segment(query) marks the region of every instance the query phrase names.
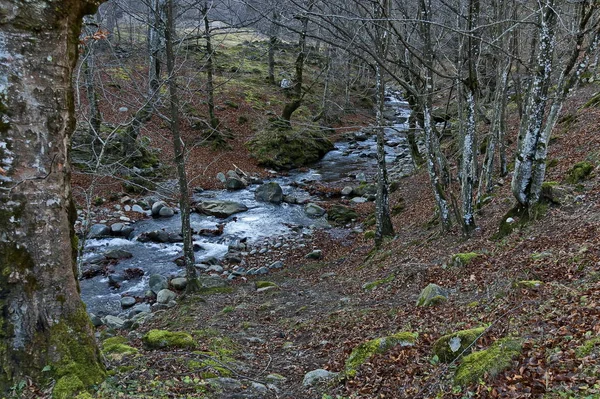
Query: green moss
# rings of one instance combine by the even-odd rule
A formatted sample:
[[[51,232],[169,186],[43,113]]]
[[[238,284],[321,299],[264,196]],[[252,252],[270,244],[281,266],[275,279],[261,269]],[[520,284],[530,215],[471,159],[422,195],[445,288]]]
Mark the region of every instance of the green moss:
[[[301,130],[272,128],[258,134],[246,144],[251,153],[261,165],[281,169],[290,169],[308,165],[317,161],[334,148],[333,144],[317,128],[313,129],[309,128]]]
[[[375,235],[375,231],[371,230],[369,230],[364,233],[364,238],[368,240],[370,240],[375,239],[376,233]]]
[[[587,179],[595,167],[592,163],[585,161],[579,162],[575,164],[571,170],[569,171],[566,179],[567,183],[574,184],[578,183]]]
[[[449,363],[457,358],[470,352],[475,341],[485,332],[487,327],[481,327],[477,328],[464,330],[442,336],[434,344],[432,350],[434,355],[438,357],[441,362]],[[455,349],[451,348],[451,344],[458,345]]]
[[[327,219],[334,222],[338,224],[345,224],[349,223],[358,218],[357,212],[350,208],[345,206],[339,205],[334,205],[327,211]]]
[[[527,289],[536,288],[542,285],[543,283],[542,281],[534,280],[523,280],[521,281],[517,281],[512,285],[516,288],[525,288]]]
[[[552,159],[548,159],[546,162],[547,169],[548,168],[552,168],[557,166],[559,162],[558,159],[554,158]]]
[[[457,369],[455,375],[454,382],[459,385],[467,385],[476,383],[481,379],[485,377],[492,378],[500,373],[510,367],[513,358],[519,355],[522,349],[522,344],[521,340],[513,338],[505,338],[496,342],[486,350],[475,352],[465,357]]]
[[[579,346],[576,350],[575,352],[578,358],[580,358],[585,357],[590,355],[596,346],[600,346],[600,336],[598,336],[584,342],[583,345]]]
[[[345,364],[344,374],[348,377],[354,377],[356,374],[359,367],[366,361],[374,355],[384,353],[396,345],[407,346],[413,346],[418,336],[418,333],[401,332],[387,337],[379,338],[363,343],[355,347],[346,361]]]
[[[235,309],[235,307],[231,306],[227,306],[222,309],[221,313],[225,314],[233,312]]]
[[[70,399],[76,396],[81,391],[85,390],[85,386],[81,379],[75,375],[71,374],[60,378],[56,383],[53,389],[52,394],[52,399]]]
[[[376,288],[384,284],[386,284],[394,280],[395,276],[394,274],[390,274],[389,276],[383,279],[378,280],[366,283],[362,286],[362,288],[368,291],[374,290]]]
[[[110,354],[125,355],[134,354],[138,353],[138,350],[126,344],[128,342],[127,338],[121,336],[117,336],[106,339],[102,344],[103,351],[102,351],[105,355]]]
[[[405,201],[402,199],[401,199],[392,207],[391,212],[392,216],[396,216],[405,210],[406,206],[405,205]]]
[[[480,254],[474,252],[470,252],[468,253],[458,253],[451,256],[451,260],[450,265],[456,267],[461,267],[466,266],[471,263],[474,259],[480,256]]]
[[[420,307],[429,306],[434,306],[443,303],[447,301],[447,295],[446,291],[439,286],[435,284],[428,284],[423,290],[419,296],[416,305]]]
[[[274,282],[266,281],[256,281],[255,284],[255,288],[258,289],[268,287],[279,287]]]
[[[155,330],[148,331],[142,338],[142,341],[146,347],[153,349],[172,348],[192,348],[196,346],[196,342],[190,334],[183,332],[173,332],[165,330]]]

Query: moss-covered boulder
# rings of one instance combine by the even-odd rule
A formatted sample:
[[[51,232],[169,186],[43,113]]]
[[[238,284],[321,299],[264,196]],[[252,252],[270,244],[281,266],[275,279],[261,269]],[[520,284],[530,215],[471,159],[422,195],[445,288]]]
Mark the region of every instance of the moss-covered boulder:
[[[115,359],[121,358],[126,355],[133,355],[138,353],[137,349],[128,345],[127,346],[128,339],[124,337],[120,336],[115,336],[107,339],[102,342],[102,353],[106,356]]]
[[[474,259],[480,256],[481,255],[475,252],[470,252],[468,253],[458,253],[451,256],[450,262],[450,266],[455,267],[462,267],[466,266],[471,263]]]
[[[460,356],[470,353],[475,342],[485,331],[487,327],[483,326],[478,328],[463,330],[442,336],[434,344],[433,349],[433,353],[441,362],[448,363],[453,361]]]
[[[448,298],[448,294],[445,289],[435,284],[431,283],[426,286],[422,291],[417,301],[416,305],[420,307],[432,306],[440,304],[446,302]]]
[[[418,334],[409,332],[400,332],[386,337],[374,339],[363,343],[355,347],[346,361],[344,371],[344,375],[348,377],[353,377],[356,375],[358,368],[374,355],[381,354],[398,345],[403,346],[412,346],[415,344]]]
[[[573,200],[573,196],[570,190],[566,187],[561,186],[556,182],[551,181],[542,183],[541,197],[541,201],[557,205],[562,205],[568,202]]]
[[[334,222],[338,224],[345,224],[349,223],[358,218],[358,213],[351,208],[341,205],[334,205],[328,210],[327,215],[327,219]]]
[[[165,330],[158,330],[154,329],[145,334],[142,338],[142,341],[146,347],[151,349],[174,348],[193,348],[196,346],[196,342],[190,334],[183,332],[173,332]]]
[[[473,353],[464,357],[455,374],[454,381],[457,385],[467,385],[475,383],[484,377],[493,378],[501,372],[509,368],[513,359],[521,353],[522,347],[522,340],[514,338],[504,338],[496,342],[487,349]]]
[[[257,160],[260,165],[274,168],[287,170],[311,164],[317,161],[334,148],[332,143],[324,134],[317,130],[309,129],[281,129],[273,128],[259,133],[246,144],[251,153]]]
[[[567,183],[575,184],[585,180],[589,177],[595,167],[592,163],[585,161],[582,162],[579,162],[574,165],[569,172],[566,179]]]

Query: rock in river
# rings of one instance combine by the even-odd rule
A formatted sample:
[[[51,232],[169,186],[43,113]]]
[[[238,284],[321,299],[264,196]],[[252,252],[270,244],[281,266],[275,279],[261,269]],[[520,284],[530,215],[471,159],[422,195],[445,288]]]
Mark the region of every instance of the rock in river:
[[[205,214],[221,218],[226,218],[234,214],[247,211],[249,209],[243,204],[231,201],[211,200],[203,201],[197,205],[197,211]]]

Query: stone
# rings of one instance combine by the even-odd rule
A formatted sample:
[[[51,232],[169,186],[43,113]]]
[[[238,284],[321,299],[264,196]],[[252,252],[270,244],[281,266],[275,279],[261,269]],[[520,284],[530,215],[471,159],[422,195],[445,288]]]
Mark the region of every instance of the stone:
[[[364,172],[361,172],[357,174],[356,177],[357,180],[362,183],[366,182],[366,177]]]
[[[90,313],[89,316],[92,323],[94,327],[98,327],[104,324],[103,323],[101,319],[101,318],[92,313]]]
[[[95,224],[91,226],[91,227],[88,234],[88,238],[95,239],[110,236],[111,232],[110,228],[104,224]]]
[[[135,204],[137,205],[133,205],[131,209],[134,212],[141,213],[145,213],[144,209],[139,205]]]
[[[274,182],[270,182],[261,185],[256,189],[255,194],[255,198],[257,201],[268,202],[276,204],[280,204],[283,200],[283,193],[282,189],[278,183]]]
[[[125,226],[120,232],[121,236],[124,237],[129,238],[133,232],[134,231],[134,227],[130,226]]]
[[[187,279],[182,277],[178,277],[171,280],[171,284],[174,289],[178,290],[182,290],[186,288],[187,284]]]
[[[227,178],[224,173],[220,172],[216,174],[216,179],[222,183],[225,184],[227,180]]]
[[[208,273],[213,272],[218,273],[222,273],[224,269],[222,266],[218,265],[210,265],[205,271]]]
[[[345,224],[349,223],[358,218],[358,213],[351,208],[341,205],[333,205],[328,211],[327,219],[336,223],[341,224]]]
[[[234,214],[247,211],[249,209],[243,204],[231,201],[208,200],[202,202],[198,204],[196,208],[198,212],[208,215],[213,216],[220,218],[226,218]]]
[[[164,289],[168,288],[168,281],[166,277],[158,274],[155,274],[150,276],[149,280],[149,284],[150,290],[156,294],[160,291]]]
[[[231,392],[242,388],[242,383],[238,380],[231,378],[223,377],[218,378],[211,378],[207,380],[210,385],[220,389],[226,392]]]
[[[268,273],[269,272],[269,268],[263,266],[257,269],[256,268],[255,274],[259,275],[263,275]]]
[[[202,276],[198,277],[198,282],[201,288],[217,288],[226,287],[227,285],[227,281],[219,277],[207,276]]]
[[[113,235],[120,235],[122,230],[125,226],[123,223],[113,223],[110,228],[112,236]]]
[[[446,290],[439,286],[435,284],[431,283],[424,288],[420,294],[416,304],[417,306],[422,307],[433,306],[442,303],[446,302],[448,298],[448,294]]]
[[[352,202],[358,204],[365,203],[369,200],[367,198],[363,197],[354,197],[353,199],[352,197]]]
[[[243,179],[236,177],[227,177],[225,185],[228,190],[240,190],[246,188],[247,184],[246,183]]]
[[[386,337],[378,338],[357,345],[352,351],[345,363],[344,371],[344,375],[348,377],[354,377],[358,371],[359,367],[367,361],[373,356],[377,354],[382,354],[388,351],[395,346],[412,346],[415,344],[418,334],[409,332],[400,332]]]
[[[129,308],[135,305],[136,303],[136,302],[135,298],[131,297],[122,297],[120,301],[122,308],[125,309]]]
[[[267,267],[270,269],[278,269],[283,268],[284,264],[282,261],[276,261],[274,262]]]
[[[486,378],[491,379],[495,377],[501,372],[510,368],[512,364],[512,360],[522,352],[522,340],[515,338],[509,337],[498,340],[488,348],[468,355],[463,358],[455,373],[454,382],[458,385],[464,386],[476,383]]]
[[[325,382],[333,379],[337,377],[338,373],[331,372],[327,370],[321,369],[317,369],[306,373],[303,379],[303,386],[308,387],[312,386],[320,382]]]
[[[132,308],[130,308],[128,315],[129,318],[133,318],[137,315],[141,313],[150,313],[151,311],[150,305],[147,303],[137,303],[139,304],[135,304]]]
[[[103,318],[103,322],[108,328],[115,329],[122,329],[125,321],[122,319],[116,316],[110,315],[108,315]]]
[[[157,303],[163,304],[167,304],[168,303],[176,298],[176,294],[172,291],[168,289],[161,289],[157,294]]]
[[[353,188],[349,186],[345,186],[341,191],[341,194],[344,196],[348,196],[352,195],[353,191]]]
[[[162,207],[159,212],[159,216],[164,217],[170,217],[174,216],[175,212],[174,212],[173,208],[166,206],[164,207]]]
[[[478,328],[463,330],[442,336],[433,344],[433,353],[441,362],[450,363],[460,356],[470,353],[473,348],[475,341],[481,337],[488,327],[480,327]]]
[[[157,201],[152,205],[151,212],[153,216],[159,216],[160,211],[163,207],[167,207],[168,205],[163,201]]]
[[[104,254],[104,255],[106,259],[115,260],[127,259],[132,258],[133,255],[130,252],[118,249],[114,249],[116,250],[111,250],[105,253]]]
[[[305,256],[306,259],[312,259],[316,260],[321,259],[322,255],[322,251],[317,249],[318,250],[314,250]]]
[[[312,203],[308,203],[304,208],[305,213],[310,217],[319,217],[323,216],[326,212],[325,209],[324,209],[316,204]]]

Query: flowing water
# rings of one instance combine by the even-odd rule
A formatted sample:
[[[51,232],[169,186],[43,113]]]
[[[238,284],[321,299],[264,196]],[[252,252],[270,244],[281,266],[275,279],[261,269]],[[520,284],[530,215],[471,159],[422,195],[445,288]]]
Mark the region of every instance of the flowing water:
[[[136,239],[142,233],[159,230],[176,233],[180,231],[180,218],[176,215],[171,218],[147,219],[134,223],[135,230],[131,239],[117,238],[91,239],[86,241],[84,262],[109,250],[122,249],[134,255],[129,259],[121,260],[114,268],[115,273],[120,273],[129,268],[141,268],[144,272],[144,277],[121,282],[120,288],[111,288],[107,277],[100,276],[80,281],[81,294],[89,312],[99,315],[117,314],[121,311],[120,300],[124,293],[137,296],[142,295],[148,288],[148,279],[153,273],[167,276],[183,274],[183,270],[172,261],[182,254],[182,245],[178,243],[142,243]],[[227,253],[229,242],[245,238],[251,246],[267,241],[296,234],[309,234],[312,229],[328,226],[324,218],[309,218],[301,205],[292,205],[285,203],[278,205],[256,201],[253,196],[257,186],[250,186],[246,189],[235,191],[219,190],[205,191],[195,196],[194,200],[213,199],[233,201],[245,204],[249,210],[224,220],[195,213],[191,215],[192,228],[197,231],[201,229],[214,229],[218,223],[226,222],[222,236],[216,237],[194,236],[194,242],[202,248],[196,254],[197,263],[209,257],[221,258]],[[336,148],[306,172],[292,172],[288,176],[271,179],[281,185],[284,194],[296,197],[300,200],[312,200],[310,194],[298,187],[307,182],[318,181],[325,183],[347,182],[351,185],[357,185],[357,175],[364,174],[367,180],[373,181],[376,169],[376,138],[372,135],[363,141],[337,142]],[[412,168],[406,135],[406,121],[409,115],[407,104],[390,94],[386,103],[395,116],[396,123],[385,129],[386,143],[386,159],[392,174],[396,171],[398,176],[410,173]]]

